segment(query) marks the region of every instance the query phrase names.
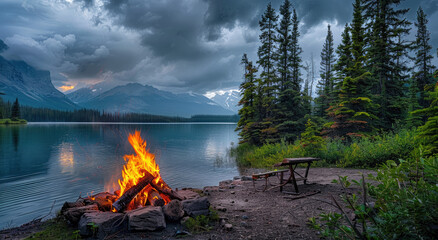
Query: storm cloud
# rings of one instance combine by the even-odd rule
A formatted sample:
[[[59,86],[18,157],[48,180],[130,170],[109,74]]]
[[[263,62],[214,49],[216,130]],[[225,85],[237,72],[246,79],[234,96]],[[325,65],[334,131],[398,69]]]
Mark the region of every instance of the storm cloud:
[[[268,3],[264,0],[173,0],[155,1],[133,0],[50,0],[30,1],[2,0],[0,4],[0,37],[9,48],[1,53],[6,58],[23,60],[38,68],[50,70],[54,86],[73,85],[79,87],[106,81],[108,86],[136,82],[175,92],[190,92],[203,93],[210,91],[237,88],[242,80],[242,72],[240,60],[243,53],[247,53],[250,59],[256,62],[256,54],[258,46],[258,22]],[[335,45],[339,43],[343,26],[352,19],[352,1],[340,0],[297,0],[292,2],[301,22],[300,27],[301,36],[300,43],[303,49],[303,59],[307,60],[312,52],[317,64],[327,29],[327,24],[331,24],[335,39]],[[438,44],[438,0],[424,0],[420,1],[408,0],[400,6],[412,8],[407,16],[413,23],[416,9],[421,4],[429,16],[429,28],[432,34],[432,42],[435,49]],[[272,1],[273,7],[278,10],[283,1]]]

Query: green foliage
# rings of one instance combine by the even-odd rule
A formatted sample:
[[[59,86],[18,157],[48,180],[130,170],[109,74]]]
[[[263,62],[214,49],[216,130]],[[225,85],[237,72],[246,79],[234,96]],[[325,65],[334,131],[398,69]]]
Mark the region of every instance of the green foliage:
[[[413,114],[418,115],[422,115],[428,117],[427,121],[424,125],[419,127],[419,131],[418,140],[425,145],[425,153],[428,155],[438,155],[438,82],[435,87],[434,91],[428,93],[428,97],[427,99],[431,102],[429,107],[427,108],[415,111]]]
[[[340,177],[338,182],[344,189],[354,185],[361,189],[360,195],[352,194],[342,194],[341,197],[344,201],[346,206],[354,212],[354,219],[348,215],[342,206],[333,198],[333,202],[340,212],[322,213],[318,220],[314,217],[309,219],[309,226],[321,232],[321,236],[336,239],[435,239],[438,233],[436,226],[438,225],[438,158],[424,158],[419,154],[412,159],[407,161],[401,160],[399,164],[390,160],[377,171],[377,176],[370,175],[369,177],[375,184],[366,183],[364,179],[350,182],[346,177]]]
[[[68,225],[68,223],[61,217],[56,217],[56,218],[49,220],[44,223],[44,229],[41,231],[33,234],[26,238],[26,239],[30,239],[53,240],[62,239],[69,240],[76,240],[81,239],[81,236],[79,235],[79,231],[72,227]]]
[[[320,136],[319,137],[320,130],[316,124],[312,122],[310,118],[309,118],[307,122],[305,131],[301,134],[300,144],[305,153],[305,155],[311,156],[315,154],[317,154],[322,151],[324,151],[325,143],[324,139]]]
[[[8,118],[4,119],[0,119],[0,124],[6,124],[4,125],[13,124],[27,124],[27,121],[23,119],[17,119],[13,120]]]
[[[207,231],[209,231],[214,228],[212,226],[219,220],[219,216],[217,212],[210,208],[210,214],[208,215],[199,215],[195,217],[191,217],[186,221],[184,222],[184,226],[191,232],[197,233]]]
[[[330,25],[328,25],[328,29],[326,39],[324,43],[322,52],[321,53],[321,68],[320,73],[321,79],[318,84],[318,98],[314,101],[317,105],[315,112],[317,116],[322,117],[326,117],[326,111],[329,107],[333,100],[334,90],[334,69],[335,59],[333,41],[333,35],[330,29]]]
[[[413,45],[415,52],[415,58],[414,62],[416,71],[413,74],[413,79],[415,79],[420,97],[419,98],[419,105],[422,107],[427,107],[428,103],[425,97],[425,87],[429,84],[433,83],[433,74],[432,74],[434,67],[431,63],[433,57],[431,53],[432,47],[429,42],[430,40],[430,33],[427,28],[428,21],[426,15],[421,7],[417,10],[417,21],[414,23],[417,28],[416,39]]]
[[[258,147],[248,144],[241,144],[232,151],[237,160],[238,164],[242,166],[249,166],[257,168],[272,168],[274,164],[280,162],[283,158],[302,157],[306,156],[319,158],[323,160],[316,163],[321,165],[330,164],[335,164],[341,167],[374,168],[384,163],[388,160],[399,161],[397,160],[411,155],[410,154],[418,145],[415,140],[416,138],[416,130],[402,130],[397,133],[389,133],[379,136],[354,139],[351,143],[346,143],[338,139],[326,139],[322,141],[317,135],[314,126],[308,128],[307,133],[305,133],[302,140],[296,141],[293,145],[283,141],[279,143],[268,144]],[[310,142],[309,139],[315,139],[312,144],[322,147],[309,147],[303,146],[303,143]],[[313,132],[317,138],[312,137]]]

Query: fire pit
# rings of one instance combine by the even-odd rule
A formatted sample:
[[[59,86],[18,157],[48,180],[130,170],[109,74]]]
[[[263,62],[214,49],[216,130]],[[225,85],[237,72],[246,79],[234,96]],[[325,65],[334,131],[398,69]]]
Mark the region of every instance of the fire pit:
[[[122,179],[117,180],[120,188],[113,193],[106,192],[100,193],[84,198],[80,198],[75,202],[65,202],[60,213],[73,225],[78,225],[81,234],[85,236],[95,235],[100,238],[112,233],[126,230],[133,231],[155,231],[166,227],[166,220],[174,222],[178,222],[186,215],[190,216],[205,215],[209,214],[209,203],[206,197],[202,198],[192,192],[188,192],[187,190],[175,191],[167,185],[160,175],[160,170],[155,161],[155,156],[146,149],[146,142],[141,138],[139,130],[132,134],[130,134],[128,139],[136,154],[124,156],[125,164],[122,171]]]

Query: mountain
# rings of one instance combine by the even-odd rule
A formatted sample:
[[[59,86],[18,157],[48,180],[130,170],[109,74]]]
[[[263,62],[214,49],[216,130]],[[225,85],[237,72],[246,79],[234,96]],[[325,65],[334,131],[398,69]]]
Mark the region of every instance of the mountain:
[[[237,105],[241,97],[239,91],[235,90],[232,90],[228,91],[221,91],[214,94],[215,95],[209,98],[224,108],[229,110],[237,114],[240,107],[238,106]]]
[[[77,102],[79,105],[86,108],[103,110],[109,112],[116,112],[125,113],[129,112],[154,114],[155,115],[174,116],[189,117],[193,115],[230,115],[235,114],[231,111],[223,108],[216,103],[202,95],[194,94],[175,94],[170,92],[162,91],[147,85],[143,85],[136,83],[130,83],[123,86],[118,86],[93,97],[88,95],[90,91],[80,89],[68,95],[72,99],[79,99],[88,99],[90,100]]]
[[[104,83],[98,83],[98,84],[78,89],[78,90],[66,94],[67,98],[68,98],[73,102],[77,104],[78,104],[90,101],[92,98],[96,97],[106,91],[110,89],[112,87],[108,87],[108,85]]]
[[[55,88],[52,83],[49,71],[38,70],[23,61],[8,61],[0,55],[0,92],[7,94],[2,96],[2,100],[13,102],[17,97],[21,105],[25,105],[35,107],[40,107],[64,110],[76,109],[77,105],[72,102],[62,93]]]

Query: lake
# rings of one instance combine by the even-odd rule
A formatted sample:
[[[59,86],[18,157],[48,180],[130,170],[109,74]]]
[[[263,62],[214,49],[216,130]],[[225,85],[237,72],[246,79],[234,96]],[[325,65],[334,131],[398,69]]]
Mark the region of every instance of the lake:
[[[80,196],[85,196],[104,191],[111,191],[118,188],[117,180],[121,177],[121,172],[124,162],[123,155],[135,153],[127,140],[129,134],[140,129],[142,138],[147,141],[147,148],[155,154],[162,178],[173,188],[192,187],[199,188],[212,185],[218,185],[219,181],[230,179],[239,174],[234,159],[229,156],[229,149],[238,142],[235,123],[185,123],[161,124],[89,123],[30,123],[22,126],[0,126],[0,229],[17,226],[49,213],[53,204],[52,216],[59,209],[65,201],[74,201]]]

